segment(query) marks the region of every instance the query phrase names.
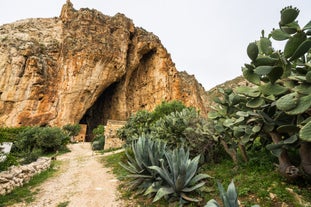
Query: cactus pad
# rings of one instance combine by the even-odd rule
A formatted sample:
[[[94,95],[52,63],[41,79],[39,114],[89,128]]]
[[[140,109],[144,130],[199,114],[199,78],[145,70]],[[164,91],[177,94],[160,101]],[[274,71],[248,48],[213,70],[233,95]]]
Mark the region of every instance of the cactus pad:
[[[283,96],[276,101],[276,105],[278,109],[284,111],[288,111],[294,108],[298,105],[298,97],[299,99],[298,93],[294,92],[295,93],[286,94],[288,95]]]
[[[284,25],[288,24],[292,22],[296,19],[299,14],[300,10],[295,7],[289,6],[290,7],[285,7],[285,8],[281,10],[281,18],[280,25]]]
[[[250,43],[247,48],[247,53],[249,58],[253,61],[255,61],[259,53],[259,50],[257,45],[254,41],[253,43]]]

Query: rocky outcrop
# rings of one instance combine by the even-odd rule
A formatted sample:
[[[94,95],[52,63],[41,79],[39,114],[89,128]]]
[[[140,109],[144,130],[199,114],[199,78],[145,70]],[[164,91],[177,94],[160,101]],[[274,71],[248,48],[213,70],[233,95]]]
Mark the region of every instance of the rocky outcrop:
[[[143,109],[150,110],[163,101],[167,101],[176,99],[182,101],[187,105],[199,108],[202,114],[206,113],[206,93],[202,86],[196,81],[194,77],[177,71],[168,53],[157,36],[140,28],[135,27],[132,21],[121,14],[117,14],[113,17],[107,16],[95,10],[85,9],[75,10],[68,0],[62,9],[60,17],[44,19],[27,19],[4,25],[0,27],[0,126],[42,125],[55,125],[60,126],[70,123],[78,123],[87,124],[91,129],[99,124],[105,123],[107,119],[124,120],[136,111]]]

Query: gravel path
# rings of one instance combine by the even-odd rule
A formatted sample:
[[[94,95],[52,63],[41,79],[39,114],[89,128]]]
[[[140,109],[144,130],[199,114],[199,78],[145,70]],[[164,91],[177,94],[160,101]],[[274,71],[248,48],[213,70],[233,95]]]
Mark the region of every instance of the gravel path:
[[[117,191],[118,181],[113,174],[109,172],[110,169],[104,167],[102,163],[98,162],[102,155],[95,155],[92,151],[89,143],[79,143],[75,144],[69,145],[71,152],[57,157],[57,160],[61,160],[62,162],[60,169],[60,173],[56,176],[49,179],[38,187],[39,191],[34,202],[28,205],[22,204],[17,204],[13,207],[27,206],[32,207],[56,207],[62,203],[69,202],[68,207],[121,207],[123,203],[117,197]]]

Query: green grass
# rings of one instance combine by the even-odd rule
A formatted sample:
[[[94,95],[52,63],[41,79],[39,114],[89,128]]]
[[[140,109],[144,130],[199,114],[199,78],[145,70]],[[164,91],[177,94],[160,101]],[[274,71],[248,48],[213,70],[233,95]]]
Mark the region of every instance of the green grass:
[[[2,207],[16,203],[23,202],[29,203],[33,201],[35,196],[38,192],[33,189],[44,181],[51,177],[57,172],[56,167],[60,164],[59,161],[53,161],[50,168],[47,170],[39,174],[34,176],[29,182],[22,187],[17,188],[15,189],[10,193],[4,196],[0,196],[0,207]]]
[[[249,206],[257,204],[263,207],[268,206],[279,207],[285,204],[290,207],[299,207],[310,206],[311,200],[311,185],[302,181],[294,183],[289,183],[282,177],[278,173],[274,165],[277,161],[275,157],[271,156],[270,152],[264,150],[257,152],[252,152],[249,154],[250,159],[248,163],[240,163],[238,167],[234,166],[231,160],[227,159],[217,164],[205,164],[200,168],[200,173],[206,173],[215,178],[213,179],[208,179],[206,184],[201,190],[200,194],[203,199],[199,206],[203,206],[210,199],[216,199],[220,204],[219,193],[217,187],[217,181],[220,181],[226,189],[228,185],[234,178],[235,185],[238,190],[241,206]],[[119,189],[124,200],[131,200],[131,206],[142,206],[159,207],[164,206],[177,206],[176,203],[169,204],[164,200],[159,201],[161,202],[152,203],[152,199],[145,196],[135,194],[132,190],[128,190],[125,176],[128,174],[118,163],[121,161],[126,163],[126,159],[124,153],[120,153],[109,156],[103,158],[106,166],[111,167],[114,173],[121,182]],[[187,206],[197,206],[197,204],[191,204]],[[271,195],[276,198],[271,199]]]
[[[64,207],[68,206],[70,202],[68,201],[64,201],[66,202],[62,202],[57,205],[57,207]]]

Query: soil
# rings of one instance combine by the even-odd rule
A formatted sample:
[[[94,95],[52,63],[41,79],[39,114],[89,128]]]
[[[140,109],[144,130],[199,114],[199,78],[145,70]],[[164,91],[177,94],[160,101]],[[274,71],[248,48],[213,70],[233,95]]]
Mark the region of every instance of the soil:
[[[117,191],[118,181],[110,171],[110,169],[105,167],[103,163],[100,163],[100,158],[104,155],[97,155],[91,150],[90,143],[79,143],[75,144],[72,144],[68,146],[71,152],[58,156],[57,159],[62,161],[57,176],[52,177],[43,183],[36,189],[40,192],[35,196],[35,201],[29,204],[21,203],[13,205],[12,207],[19,207],[23,206],[36,207],[56,207],[61,205],[69,207],[119,207],[124,206],[122,201],[118,199],[118,193]],[[103,156],[111,154],[112,153],[108,153]],[[63,204],[68,203],[68,206]]]

